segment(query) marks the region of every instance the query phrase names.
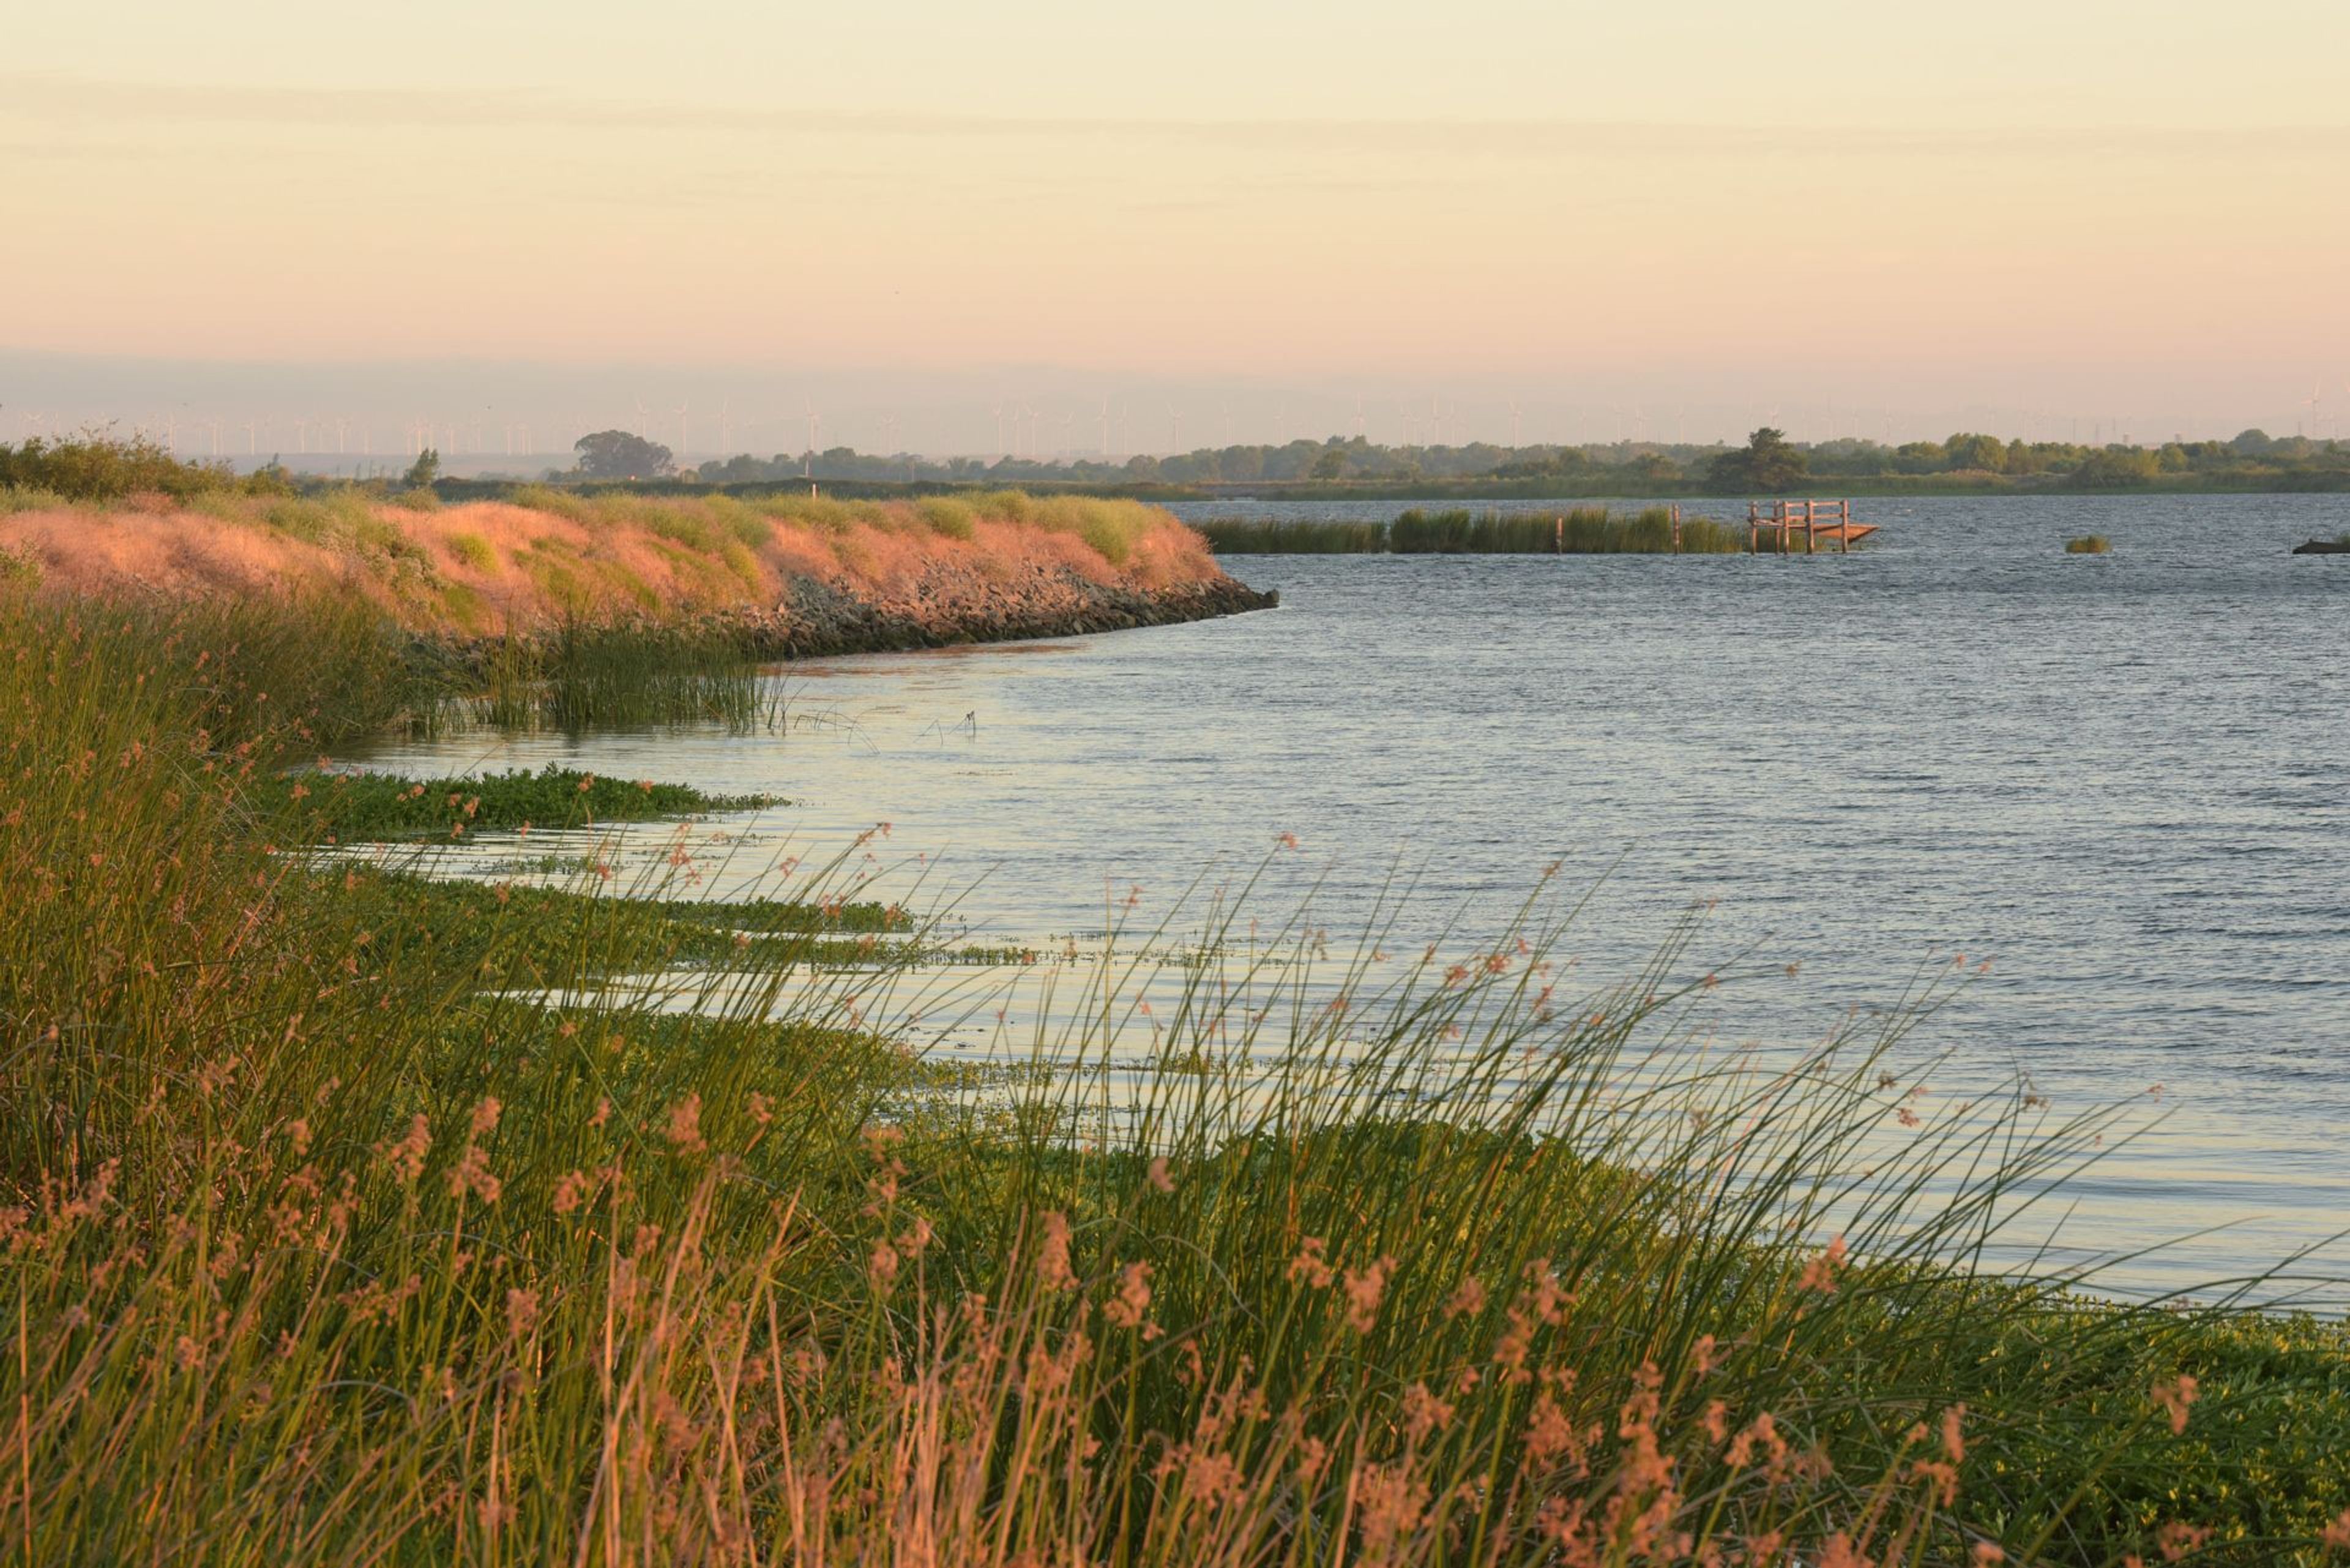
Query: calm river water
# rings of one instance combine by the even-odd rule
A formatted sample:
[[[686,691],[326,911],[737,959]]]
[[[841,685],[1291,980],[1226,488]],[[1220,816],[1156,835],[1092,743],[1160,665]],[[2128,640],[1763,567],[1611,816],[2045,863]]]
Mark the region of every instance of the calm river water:
[[[2220,1225],[2132,1275],[2168,1283],[2262,1266],[2350,1222],[2350,558],[2291,557],[2293,543],[2350,529],[2350,497],[1868,501],[1857,510],[1885,532],[1851,557],[1233,557],[1236,576],[1283,593],[1279,611],[1061,642],[802,664],[772,678],[790,721],[759,736],[710,730],[510,738],[472,734],[374,753],[369,764],[426,774],[546,763],[788,796],[794,804],[730,826],[749,859],[789,841],[816,855],[884,820],[893,865],[917,857],[976,930],[1032,941],[1100,929],[1106,896],[1142,886],[1146,920],[1204,868],[1243,873],[1293,833],[1259,904],[1278,914],[1312,891],[1315,922],[1349,935],[1399,863],[1421,879],[1399,938],[1503,922],[1551,860],[1598,894],[1569,945],[1593,974],[1630,968],[1694,898],[1718,898],[1699,950],[1762,955],[1768,975],[1718,992],[1725,1029],[1769,1042],[1814,1039],[1853,1002],[1886,1000],[1954,950],[1996,961],[1922,1032],[1963,1078],[2022,1067],[2061,1106],[2162,1090],[2167,1118],[2080,1184],[2076,1243],[2118,1249]],[[1230,504],[1191,514],[1390,516],[1402,506]],[[2066,557],[2064,538],[2108,534],[2111,556]]]

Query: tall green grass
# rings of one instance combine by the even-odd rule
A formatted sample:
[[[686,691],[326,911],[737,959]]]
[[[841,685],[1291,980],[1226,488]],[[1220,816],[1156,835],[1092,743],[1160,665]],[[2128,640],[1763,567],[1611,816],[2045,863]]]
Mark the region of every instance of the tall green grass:
[[[2350,1358],[2339,1326],[2212,1305],[2095,1306],[2066,1278],[2003,1278],[1985,1259],[2125,1127],[2115,1112],[2052,1113],[2017,1083],[1918,1119],[1902,1040],[1947,992],[1939,981],[1800,1058],[1727,1057],[1707,1041],[1742,978],[1700,961],[1692,927],[1617,985],[1578,990],[1549,900],[1457,953],[1329,949],[1305,922],[1258,939],[1251,898],[1201,912],[1175,967],[1163,932],[1115,932],[1096,960],[1015,971],[1053,999],[1021,1033],[973,976],[940,990],[876,944],[843,953],[789,937],[856,929],[850,871],[775,870],[772,902],[734,915],[689,898],[703,846],[680,836],[667,898],[479,885],[450,897],[317,846],[331,820],[288,771],[330,735],[394,716],[373,630],[318,611],[137,618],[36,607],[1,604],[0,871],[11,898],[0,932],[0,1286],[14,1344],[0,1360],[0,1542],[24,1562],[1488,1563],[1781,1563],[2155,1562],[2209,1530],[2194,1561],[2315,1563],[2350,1495]],[[993,1029],[1016,1073],[977,1084],[920,1059],[924,1040]]]
[[[615,626],[567,621],[543,634],[504,639],[484,649],[475,676],[480,692],[452,705],[453,721],[480,722],[508,729],[549,728],[577,732],[594,726],[630,728],[692,722],[719,722],[740,729],[753,726],[760,714],[756,670],[745,633],[723,622],[675,627],[644,623]]]
[[[1388,525],[1382,523],[1326,520],[1214,519],[1193,524],[1219,556],[1247,554],[1377,554],[1388,551]]]
[[[1215,520],[1196,524],[1219,554],[1742,554],[1747,535],[1711,518],[1685,517],[1677,535],[1669,509],[1659,507],[1627,515],[1587,506],[1559,514],[1482,513],[1456,509],[1432,513],[1412,508],[1388,524],[1335,521]]]

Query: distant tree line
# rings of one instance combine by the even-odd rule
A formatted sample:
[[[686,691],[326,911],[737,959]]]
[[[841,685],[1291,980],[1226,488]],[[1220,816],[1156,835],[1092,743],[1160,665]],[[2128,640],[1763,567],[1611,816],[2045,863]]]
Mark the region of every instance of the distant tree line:
[[[2350,483],[2350,443],[2246,431],[2231,440],[2137,444],[2013,441],[1980,431],[1896,444],[1855,438],[1801,443],[1766,427],[1742,445],[1639,441],[1507,447],[1486,443],[1388,446],[1358,438],[1204,447],[1177,455],[1123,458],[931,457],[860,452],[850,447],[710,460],[673,477],[707,483],[754,483],[789,481],[1136,486],[1271,485],[1393,488],[1419,483],[1514,485],[1664,493],[1767,493],[1829,481],[1932,482],[1994,489],[2048,485],[2120,489],[2194,481],[2250,488],[2329,480]],[[671,477],[670,449],[627,432],[608,431],[582,439],[577,478]]]
[[[1838,488],[1919,489],[2350,489],[2350,442],[2246,431],[2229,441],[2170,441],[2156,446],[2010,441],[1982,432],[1958,432],[1942,441],[1890,444],[1856,439],[1804,443],[1764,427],[1742,445],[1631,441],[1523,446],[1382,446],[1357,438],[1204,448],[1169,457],[1138,456],[1120,461],[864,454],[844,445],[816,452],[739,455],[680,471],[668,446],[631,432],[608,429],[579,439],[576,466],[546,474],[552,480],[712,484],[787,483],[971,484],[1139,489],[1262,485],[1406,493],[1478,490],[1534,494],[1766,494]],[[183,499],[206,490],[284,491],[298,478],[275,461],[240,477],[224,462],[182,460],[148,436],[98,430],[0,447],[0,489],[97,502],[151,493]],[[448,486],[436,452],[424,451],[398,483],[411,491]]]

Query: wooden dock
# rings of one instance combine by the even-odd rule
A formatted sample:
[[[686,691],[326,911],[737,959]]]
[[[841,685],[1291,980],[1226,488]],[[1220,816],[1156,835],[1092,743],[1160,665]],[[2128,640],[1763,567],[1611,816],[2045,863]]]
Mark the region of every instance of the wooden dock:
[[[1766,533],[1773,535],[1777,554],[1792,554],[1793,537],[1799,533],[1803,535],[1805,555],[1814,554],[1824,538],[1842,553],[1849,553],[1850,544],[1876,533],[1878,525],[1859,524],[1852,519],[1850,501],[1780,501],[1767,503],[1749,502],[1750,553],[1761,553],[1761,540]]]

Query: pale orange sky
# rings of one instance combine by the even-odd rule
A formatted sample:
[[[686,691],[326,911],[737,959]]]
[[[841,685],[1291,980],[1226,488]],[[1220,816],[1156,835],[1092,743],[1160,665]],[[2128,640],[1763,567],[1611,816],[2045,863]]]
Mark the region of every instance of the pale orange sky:
[[[902,382],[895,400],[1030,377],[1071,401],[1092,385],[1169,424],[1158,401],[1239,398],[1245,406],[1445,396],[1498,412],[1507,401],[1702,410],[1708,436],[1768,400],[1851,405],[1907,421],[1974,404],[2055,416],[2293,428],[2297,401],[2321,384],[2350,434],[2350,117],[2339,106],[2350,6],[2279,0],[2218,5],[1992,1],[1959,10],[1804,0],[1765,6],[1198,5],[1147,10],[1014,0],[1000,6],[608,5],[175,6],[140,1],[50,8],[15,20],[0,75],[0,186],[10,192],[0,267],[1,404],[71,400],[40,379],[55,356],[348,367],[420,359],[637,368],[612,383],[765,385],[779,400],[828,377]]]

